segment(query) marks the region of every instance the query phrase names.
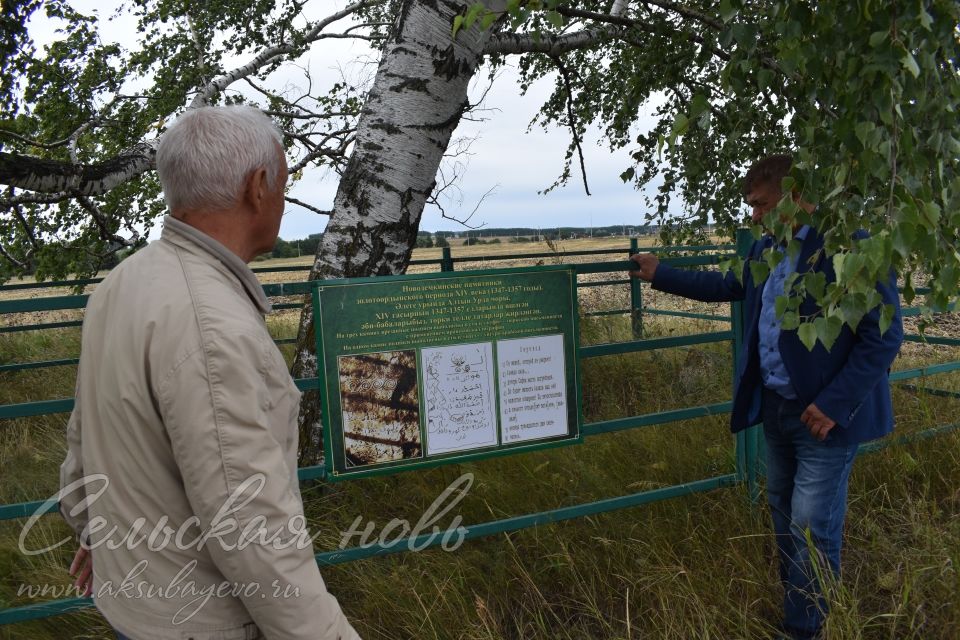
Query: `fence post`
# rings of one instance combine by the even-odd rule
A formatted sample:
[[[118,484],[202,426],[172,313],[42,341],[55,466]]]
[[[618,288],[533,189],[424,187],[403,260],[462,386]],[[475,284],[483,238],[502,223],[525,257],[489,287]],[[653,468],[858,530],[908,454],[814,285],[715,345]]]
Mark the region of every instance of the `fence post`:
[[[736,453],[737,475],[740,480],[746,482],[751,501],[755,502],[759,501],[760,449],[760,426],[755,426],[739,432],[736,437]],[[747,319],[742,302],[732,302],[731,307],[731,318],[733,334],[733,372],[735,381],[743,351],[743,341]],[[747,257],[753,241],[752,235],[749,229],[738,229],[736,235],[736,253],[742,260]]]
[[[641,281],[636,278],[630,278],[631,310],[631,322],[633,338],[635,341],[643,338],[642,296]],[[632,256],[639,252],[639,247],[637,238],[630,238],[630,244],[629,255]]]
[[[441,268],[441,272],[450,272],[454,271],[454,265],[451,254],[451,251],[449,247],[443,247],[442,250]]]

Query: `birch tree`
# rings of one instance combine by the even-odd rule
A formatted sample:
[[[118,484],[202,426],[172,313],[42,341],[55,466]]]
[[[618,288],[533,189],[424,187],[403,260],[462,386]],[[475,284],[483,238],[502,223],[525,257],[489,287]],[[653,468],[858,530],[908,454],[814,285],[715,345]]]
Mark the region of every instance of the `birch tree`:
[[[620,177],[639,186],[655,185],[646,219],[682,236],[696,233],[711,217],[727,234],[744,221],[738,182],[746,166],[765,154],[792,149],[797,162],[788,184],[819,205],[811,218],[783,203],[785,216],[819,226],[842,268],[835,287],[804,278],[796,290],[816,297],[826,313],[804,321],[816,324],[816,338],[828,344],[839,323],[855,323],[878,302],[870,296],[875,280],[892,267],[904,274],[908,302],[916,285],[926,285],[925,311],[939,310],[955,299],[960,275],[960,224],[958,30],[960,10],[953,0],[888,1],[602,0],[364,0],[330,11],[328,2],[130,0],[121,10],[137,20],[139,48],[129,50],[101,41],[99,18],[79,13],[65,0],[23,0],[5,5],[0,93],[4,114],[0,132],[0,278],[31,271],[42,277],[91,273],[117,252],[136,248],[163,210],[152,162],[158,136],[177,113],[196,106],[243,100],[261,105],[281,124],[294,178],[306,167],[324,167],[341,177],[332,208],[298,202],[330,220],[310,273],[313,279],[402,273],[408,263],[424,207],[436,192],[437,169],[463,114],[471,108],[466,90],[472,77],[513,59],[521,71],[520,94],[535,80],[548,77],[555,87],[536,120],[571,141],[557,186],[573,180],[588,185],[580,151],[587,127],[598,126],[611,149],[627,148],[635,160]],[[345,83],[319,88],[304,73],[300,88],[270,89],[270,77],[321,51],[325,40],[366,39],[380,57],[370,88]],[[26,18],[38,10],[65,21],[62,37],[42,53],[32,47]],[[318,402],[306,393],[301,418],[302,463],[319,458]],[[316,375],[311,310],[306,307],[301,318],[294,374],[302,378]],[[640,114],[655,120],[647,131],[635,126]],[[851,239],[859,227],[872,232],[868,241]]]

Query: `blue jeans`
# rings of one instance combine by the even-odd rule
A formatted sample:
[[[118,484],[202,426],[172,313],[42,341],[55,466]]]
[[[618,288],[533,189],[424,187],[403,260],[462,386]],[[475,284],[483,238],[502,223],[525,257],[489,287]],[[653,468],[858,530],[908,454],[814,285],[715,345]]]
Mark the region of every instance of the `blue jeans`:
[[[858,446],[829,446],[815,439],[800,420],[800,416],[806,407],[798,401],[784,399],[774,392],[764,389],[763,402],[763,424],[766,448],[767,493],[778,550],[780,574],[784,589],[784,630],[796,639],[813,638],[821,629],[827,608],[819,578],[839,578],[842,537],[846,508],[848,479]],[[808,534],[816,555],[812,561],[808,545]]]

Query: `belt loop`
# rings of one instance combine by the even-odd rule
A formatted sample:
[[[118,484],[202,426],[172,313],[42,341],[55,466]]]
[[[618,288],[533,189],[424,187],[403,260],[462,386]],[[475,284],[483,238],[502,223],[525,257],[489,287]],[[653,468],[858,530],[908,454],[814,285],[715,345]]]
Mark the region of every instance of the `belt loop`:
[[[255,622],[251,622],[243,625],[244,635],[244,640],[258,640],[262,637],[259,629]]]

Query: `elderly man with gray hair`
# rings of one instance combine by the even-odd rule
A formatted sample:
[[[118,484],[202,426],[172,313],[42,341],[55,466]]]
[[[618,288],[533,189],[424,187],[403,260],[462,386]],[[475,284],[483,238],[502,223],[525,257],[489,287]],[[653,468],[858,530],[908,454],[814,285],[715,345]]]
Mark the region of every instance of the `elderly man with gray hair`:
[[[70,569],[121,638],[152,640],[352,639],[358,637],[321,578],[306,531],[297,475],[297,417],[300,394],[263,321],[271,306],[246,263],[275,245],[283,212],[287,169],[278,131],[262,112],[248,106],[198,108],[183,114],[163,136],[157,153],[157,169],[169,210],[160,239],[122,263],[94,290],[85,313],[75,406],[67,427],[68,454],[61,468],[60,511],[83,542]]]

